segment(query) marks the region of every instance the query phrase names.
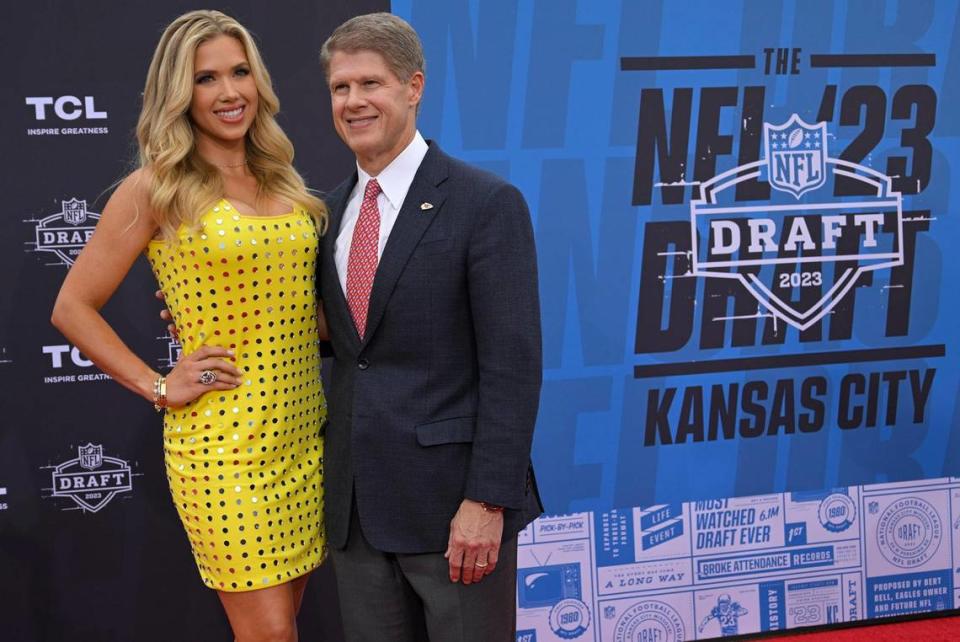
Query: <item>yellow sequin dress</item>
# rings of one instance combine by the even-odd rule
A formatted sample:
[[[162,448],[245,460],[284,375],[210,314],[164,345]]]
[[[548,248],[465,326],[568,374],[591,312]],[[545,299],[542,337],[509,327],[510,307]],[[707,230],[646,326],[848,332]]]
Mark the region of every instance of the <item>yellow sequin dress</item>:
[[[200,230],[179,229],[179,244],[151,241],[146,253],[180,334],[184,356],[204,345],[227,347],[236,353],[236,365],[244,374],[242,385],[231,391],[210,391],[184,407],[166,410],[163,429],[165,466],[172,496],[190,543],[201,577],[208,586],[223,591],[246,591],[279,584],[307,573],[321,563],[326,553],[322,516],[323,443],[320,429],[327,416],[320,375],[315,284],[318,236],[311,216],[300,208],[281,216],[263,217],[242,215],[223,199],[201,218]]]

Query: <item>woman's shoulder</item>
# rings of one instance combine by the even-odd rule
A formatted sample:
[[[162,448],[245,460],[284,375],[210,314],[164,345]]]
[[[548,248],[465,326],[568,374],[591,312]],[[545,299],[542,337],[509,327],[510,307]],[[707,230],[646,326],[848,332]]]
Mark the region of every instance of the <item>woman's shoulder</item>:
[[[150,166],[136,168],[121,180],[117,190],[122,189],[138,197],[148,197],[153,180],[154,172]]]
[[[131,203],[135,202],[139,205],[144,205],[148,204],[150,200],[149,196],[153,175],[152,171],[148,168],[137,168],[122,178],[115,184],[116,188],[111,196],[111,200],[120,201]]]
[[[107,202],[101,217],[115,218],[121,221],[128,230],[134,226],[148,228],[151,236],[158,226],[158,221],[151,203],[151,194],[153,171],[149,168],[137,168],[120,180]]]

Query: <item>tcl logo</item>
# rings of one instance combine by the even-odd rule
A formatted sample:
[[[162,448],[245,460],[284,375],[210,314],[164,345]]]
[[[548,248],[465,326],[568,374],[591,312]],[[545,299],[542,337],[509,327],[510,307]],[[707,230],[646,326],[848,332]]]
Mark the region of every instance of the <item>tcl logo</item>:
[[[57,369],[64,367],[64,356],[68,356],[74,365],[80,367],[90,367],[94,364],[89,360],[82,356],[78,348],[67,345],[52,345],[50,346],[43,346],[43,353],[50,355],[52,368]]]
[[[47,120],[48,108],[52,107],[53,112],[59,119],[69,121],[76,120],[83,117],[89,120],[98,119],[105,119],[109,116],[106,111],[97,111],[94,96],[84,96],[82,100],[75,96],[68,95],[59,97],[25,97],[26,106],[33,106],[35,119],[39,121]]]

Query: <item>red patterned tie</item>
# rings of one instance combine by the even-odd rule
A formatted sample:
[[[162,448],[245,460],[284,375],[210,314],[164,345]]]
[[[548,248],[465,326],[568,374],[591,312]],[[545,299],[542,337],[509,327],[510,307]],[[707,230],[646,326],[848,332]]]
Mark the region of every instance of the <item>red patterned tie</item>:
[[[364,336],[366,326],[370,295],[378,263],[378,253],[380,222],[380,215],[377,203],[377,198],[381,191],[380,187],[376,179],[371,179],[367,183],[358,218],[353,233],[347,268],[347,302],[361,340]]]

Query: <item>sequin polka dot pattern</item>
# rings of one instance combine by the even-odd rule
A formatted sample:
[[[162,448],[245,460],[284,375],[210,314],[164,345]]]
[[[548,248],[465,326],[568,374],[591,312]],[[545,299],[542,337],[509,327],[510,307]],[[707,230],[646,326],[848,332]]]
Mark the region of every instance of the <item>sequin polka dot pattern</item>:
[[[245,591],[280,584],[309,572],[321,563],[326,552],[322,519],[323,497],[323,445],[321,428],[327,414],[320,376],[315,287],[318,236],[311,216],[299,207],[285,215],[264,217],[242,215],[224,199],[203,216],[198,230],[180,229],[177,245],[151,240],[146,253],[177,327],[185,355],[204,345],[228,347],[236,353],[236,365],[244,374],[242,385],[233,391],[210,391],[182,408],[166,410],[163,429],[165,466],[172,496],[188,538],[203,582],[222,591]]]

